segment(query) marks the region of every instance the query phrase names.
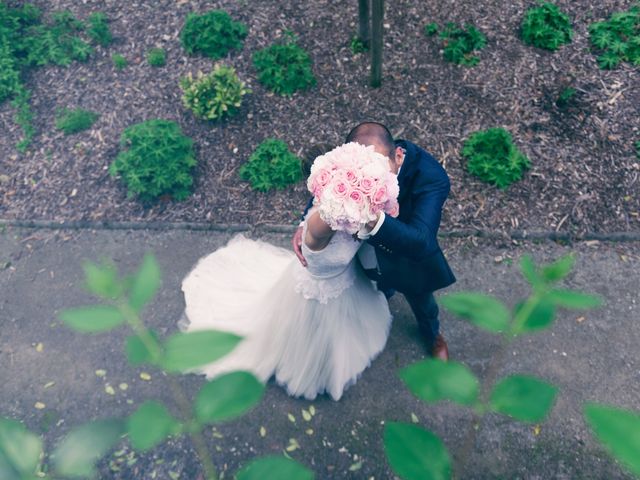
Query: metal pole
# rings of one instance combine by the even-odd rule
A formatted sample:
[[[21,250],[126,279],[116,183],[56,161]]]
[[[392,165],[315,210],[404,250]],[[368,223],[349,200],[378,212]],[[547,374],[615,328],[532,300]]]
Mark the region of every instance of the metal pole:
[[[359,39],[362,43],[365,48],[369,50],[370,44],[370,0],[358,0],[359,16]]]
[[[372,0],[372,32],[371,65],[371,86],[375,88],[381,86],[382,68],[383,29],[384,5],[384,0]]]

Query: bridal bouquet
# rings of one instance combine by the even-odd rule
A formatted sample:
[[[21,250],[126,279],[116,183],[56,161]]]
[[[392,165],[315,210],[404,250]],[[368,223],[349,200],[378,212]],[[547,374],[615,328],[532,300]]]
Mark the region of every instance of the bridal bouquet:
[[[314,197],[314,205],[318,207],[321,218],[335,230],[342,230],[352,234],[358,232],[365,224],[376,219],[380,210],[393,217],[398,216],[399,208],[397,198],[399,191],[397,176],[390,171],[388,158],[374,150],[374,146],[366,146],[352,142],[337,147],[329,152],[316,158],[311,168],[311,172],[307,182],[307,187]]]

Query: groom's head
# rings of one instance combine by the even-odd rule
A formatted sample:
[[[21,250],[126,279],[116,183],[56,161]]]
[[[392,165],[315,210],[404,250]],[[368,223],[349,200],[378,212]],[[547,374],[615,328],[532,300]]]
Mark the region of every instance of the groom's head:
[[[370,145],[374,146],[375,150],[388,158],[391,171],[397,174],[404,159],[404,152],[400,147],[396,147],[393,137],[387,127],[382,124],[375,122],[363,122],[358,125],[347,135],[346,142],[356,142],[366,146]]]

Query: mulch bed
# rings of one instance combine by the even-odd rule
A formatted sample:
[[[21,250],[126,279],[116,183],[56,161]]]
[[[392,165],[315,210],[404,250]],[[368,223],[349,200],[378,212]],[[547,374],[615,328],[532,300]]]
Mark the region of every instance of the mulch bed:
[[[270,0],[252,1],[120,0],[34,0],[46,12],[67,8],[82,20],[95,11],[106,12],[116,43],[97,50],[87,63],[33,70],[28,80],[38,135],[26,155],[19,154],[14,147],[21,136],[8,101],[0,106],[0,219],[177,221],[258,224],[295,222],[308,197],[303,183],[279,192],[257,193],[238,178],[238,169],[260,142],[270,136],[283,139],[298,156],[316,142],[341,143],[349,129],[363,119],[385,122],[396,136],[416,142],[436,156],[451,176],[452,190],[444,212],[442,229],[547,230],[572,233],[640,230],[640,163],[633,145],[639,139],[640,79],[638,68],[626,63],[614,71],[601,71],[589,49],[587,25],[633,5],[631,1],[562,0],[556,3],[573,18],[575,34],[573,42],[554,53],[523,45],[518,36],[519,22],[531,2],[451,0],[428,2],[402,0],[386,3],[383,85],[378,90],[368,87],[368,57],[351,53],[349,42],[357,27],[357,2]],[[128,125],[152,118],[175,119],[196,143],[199,162],[194,193],[185,202],[161,201],[151,206],[126,197],[126,188],[106,171],[117,154],[120,134]],[[223,62],[236,68],[238,74],[253,90],[236,116],[219,123],[200,122],[181,106],[179,79],[188,72],[209,71],[214,63],[208,58],[186,56],[177,38],[187,13],[221,7],[250,28],[243,50],[231,52]],[[468,175],[459,153],[463,140],[474,131],[495,126],[506,127],[533,164],[523,181],[501,191]],[[268,93],[257,81],[250,54],[274,41],[286,29],[294,31],[313,58],[318,86],[289,98]],[[425,23],[472,22],[489,37],[478,67],[466,68],[443,61],[440,40],[423,36]],[[92,130],[68,137],[54,129],[55,110],[62,107],[83,107],[102,114]],[[156,45],[167,50],[167,66],[153,69],[146,63],[145,52]],[[565,85],[577,88],[577,102],[562,110],[553,102]],[[122,53],[131,64],[120,72],[112,66],[111,54]]]

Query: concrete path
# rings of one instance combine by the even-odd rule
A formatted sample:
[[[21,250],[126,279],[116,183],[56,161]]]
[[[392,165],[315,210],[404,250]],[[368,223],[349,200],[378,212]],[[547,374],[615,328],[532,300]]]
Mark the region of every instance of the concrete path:
[[[123,273],[133,271],[146,251],[154,251],[163,270],[163,287],[144,315],[146,322],[166,336],[174,332],[184,306],[179,283],[198,258],[224,244],[233,235],[229,232],[121,230],[51,230],[7,227],[0,236],[0,415],[22,420],[32,430],[43,434],[49,451],[69,429],[90,419],[129,415],[145,399],[159,399],[175,410],[165,377],[155,369],[130,367],[123,356],[123,340],[129,333],[124,327],[107,334],[89,336],[78,334],[61,325],[56,314],[65,309],[94,302],[83,289],[82,260],[112,259]],[[447,291],[474,290],[493,294],[511,306],[529,292],[519,272],[518,259],[528,251],[539,261],[550,261],[573,250],[578,254],[577,266],[564,285],[604,296],[606,306],[586,313],[562,311],[550,331],[519,339],[510,348],[500,375],[518,372],[539,375],[562,388],[549,420],[539,425],[522,424],[500,415],[487,415],[478,429],[477,441],[462,476],[469,479],[630,479],[592,438],[581,416],[583,402],[596,401],[640,411],[640,244],[588,242],[567,246],[544,242],[502,246],[476,240],[451,240],[442,242],[460,281]],[[317,479],[394,479],[381,447],[384,421],[411,421],[413,413],[422,425],[440,436],[452,454],[459,454],[471,417],[468,410],[451,404],[427,406],[412,396],[397,377],[397,369],[423,358],[423,349],[416,335],[415,323],[405,300],[398,296],[390,302],[395,319],[386,349],[338,403],[323,397],[311,402],[289,398],[279,386],[270,384],[263,402],[245,417],[205,432],[217,467],[228,477],[253,456],[281,452],[295,439],[301,447],[289,454],[313,470]],[[100,479],[198,479],[198,464],[188,439],[174,439],[143,455],[132,451],[125,440],[100,463]],[[443,312],[442,322],[452,355],[482,377],[499,345],[497,338]],[[247,236],[259,237],[288,248],[290,234],[262,231]],[[203,379],[190,374],[179,378],[189,396],[194,396]],[[300,413],[312,404],[318,413],[307,423]],[[151,380],[141,380],[140,372],[150,373]]]

